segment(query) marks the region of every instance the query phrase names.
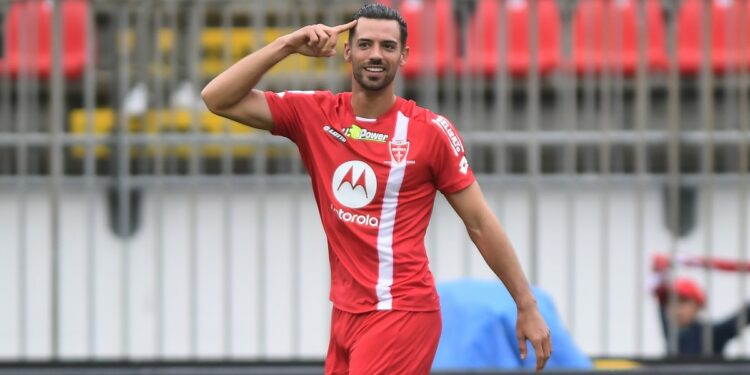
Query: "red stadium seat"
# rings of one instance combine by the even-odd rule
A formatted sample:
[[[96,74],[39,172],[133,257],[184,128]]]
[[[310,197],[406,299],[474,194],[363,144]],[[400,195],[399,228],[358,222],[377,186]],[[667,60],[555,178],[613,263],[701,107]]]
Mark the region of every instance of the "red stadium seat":
[[[648,0],[646,4],[647,40],[647,51],[648,65],[650,69],[655,70],[664,71],[668,69],[669,65],[669,58],[667,54],[667,39],[665,22],[663,14],[663,10],[658,0]],[[638,38],[636,32],[636,40]],[[638,45],[636,41],[635,45]]]
[[[604,70],[622,72],[629,75],[636,71],[640,57],[639,38],[639,21],[638,0],[587,0],[578,2],[575,11],[573,23],[573,64],[578,73],[589,71],[600,72]],[[645,5],[647,28],[647,49],[646,53],[647,65],[651,70],[663,71],[668,67],[668,59],[666,53],[664,21],[662,17],[659,0],[646,0]]]
[[[455,60],[457,31],[452,13],[451,0],[402,0],[399,7],[399,11],[407,24],[408,30],[407,44],[410,50],[407,62],[401,70],[406,78],[413,78],[425,73],[428,67],[440,76],[445,74],[450,63]],[[430,14],[434,17],[427,18],[425,14]]]
[[[479,0],[475,15],[470,19],[469,27],[468,48],[466,54],[468,65],[473,73],[478,73],[488,76],[493,76],[500,65],[500,55],[498,51],[497,29],[500,24],[500,0]],[[506,68],[510,74],[518,76],[527,74],[531,68],[531,47],[532,43],[529,32],[529,25],[531,21],[530,7],[527,0],[508,0],[501,2],[505,4],[505,50]],[[548,73],[558,65],[560,53],[560,17],[558,8],[555,0],[539,0],[538,5],[538,44],[537,67],[543,73]]]
[[[711,8],[707,16],[711,18],[712,29],[710,62],[714,71],[721,72],[742,67],[747,68],[748,58],[742,59],[742,48],[740,48],[742,22],[750,22],[750,3],[745,7],[740,6],[743,2],[733,0],[714,0],[711,4]],[[701,0],[684,0],[678,14],[678,61],[681,72],[688,74],[695,74],[701,69],[703,52],[702,43],[702,20],[703,8]]]
[[[43,78],[49,78],[52,68],[52,9],[49,2],[42,1],[13,2],[6,17],[4,28],[4,35],[6,54],[0,64],[1,69],[15,77],[22,71]],[[63,71],[66,78],[73,79],[81,76],[86,62],[85,46],[87,3],[83,0],[66,0],[62,2],[63,30]],[[36,40],[28,40],[32,34]]]

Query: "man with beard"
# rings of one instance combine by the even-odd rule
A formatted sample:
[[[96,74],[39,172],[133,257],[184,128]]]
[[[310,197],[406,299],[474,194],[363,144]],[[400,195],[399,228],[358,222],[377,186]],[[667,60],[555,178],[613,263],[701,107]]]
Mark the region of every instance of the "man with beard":
[[[292,140],[297,146],[311,179],[313,190],[327,238],[331,271],[330,297],[334,305],[331,321],[331,333],[325,369],[326,374],[429,374],[441,330],[440,308],[424,245],[424,238],[437,190],[441,191],[464,222],[471,238],[492,270],[499,276],[516,302],[518,311],[517,332],[520,357],[526,357],[526,340],[531,341],[536,353],[538,371],[543,368],[552,350],[549,330],[540,313],[510,242],[496,217],[489,208],[469,166],[460,135],[448,120],[394,94],[394,78],[408,57],[406,24],[396,10],[377,4],[364,5],[349,23],[333,27],[322,25],[307,26],[279,38],[233,65],[206,86],[201,94],[208,108],[214,113]],[[291,54],[296,53],[312,57],[333,57],[338,36],[347,30],[349,37],[344,49],[344,59],[352,65],[352,91],[336,94],[325,91],[272,93],[253,89],[265,72]]]

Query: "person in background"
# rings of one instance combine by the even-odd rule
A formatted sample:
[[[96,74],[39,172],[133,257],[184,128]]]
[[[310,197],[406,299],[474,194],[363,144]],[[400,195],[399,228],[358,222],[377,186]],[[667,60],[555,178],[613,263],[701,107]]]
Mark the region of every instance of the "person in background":
[[[659,302],[659,310],[664,336],[669,346],[672,326],[677,328],[677,347],[676,354],[680,357],[696,357],[704,354],[704,336],[709,333],[708,341],[710,345],[708,354],[718,357],[722,356],[727,343],[739,334],[739,326],[750,324],[750,303],[746,305],[730,316],[718,321],[706,321],[700,318],[701,311],[705,308],[707,300],[705,293],[696,281],[682,276],[671,283],[667,282],[666,272],[669,267],[669,261],[663,257],[655,257],[653,268],[657,275],[658,281],[653,293]],[[670,303],[670,292],[674,294],[674,302]]]

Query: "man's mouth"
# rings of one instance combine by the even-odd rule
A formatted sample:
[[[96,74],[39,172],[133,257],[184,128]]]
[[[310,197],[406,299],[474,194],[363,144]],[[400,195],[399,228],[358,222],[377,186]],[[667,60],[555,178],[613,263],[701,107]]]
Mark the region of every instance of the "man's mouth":
[[[365,70],[369,72],[378,73],[384,72],[385,70],[385,68],[381,66],[375,67],[372,66],[368,67],[364,67]]]

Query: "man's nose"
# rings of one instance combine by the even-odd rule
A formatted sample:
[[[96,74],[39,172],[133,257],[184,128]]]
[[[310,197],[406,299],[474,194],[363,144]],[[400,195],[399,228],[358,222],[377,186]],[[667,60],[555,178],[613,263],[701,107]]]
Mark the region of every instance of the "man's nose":
[[[369,59],[374,63],[376,59],[378,63],[383,60],[382,59],[382,51],[380,47],[376,45],[371,49],[371,55],[370,53]]]

